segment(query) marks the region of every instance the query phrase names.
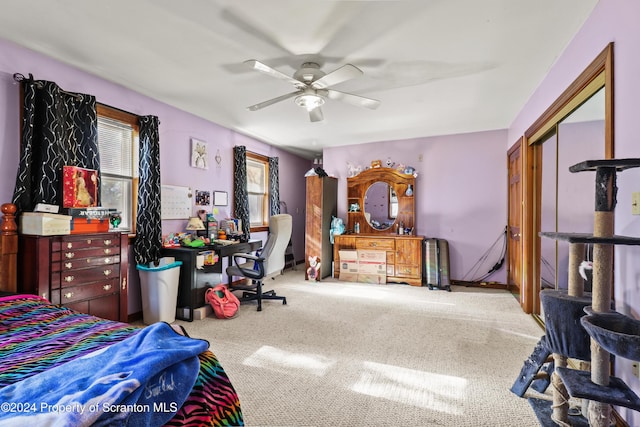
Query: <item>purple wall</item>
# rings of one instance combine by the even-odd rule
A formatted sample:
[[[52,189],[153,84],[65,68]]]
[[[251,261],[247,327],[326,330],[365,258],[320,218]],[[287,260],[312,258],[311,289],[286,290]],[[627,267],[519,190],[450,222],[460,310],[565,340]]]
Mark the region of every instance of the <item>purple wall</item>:
[[[0,150],[0,201],[11,201],[16,176],[19,153],[19,86],[11,77],[17,72],[26,75],[32,73],[36,79],[56,81],[64,90],[94,94],[99,102],[139,115],[157,115],[160,120],[160,136],[161,178],[162,184],[190,187],[194,190],[227,191],[231,203],[233,190],[233,145],[245,145],[249,151],[269,156],[278,156],[280,171],[280,199],[287,203],[288,211],[293,217],[293,236],[294,254],[298,260],[304,260],[304,231],[305,185],[304,175],[311,165],[310,161],[258,141],[99,78],[0,39],[0,126],[2,139]],[[191,137],[206,141],[211,163],[208,170],[190,168]],[[133,279],[130,289],[129,313],[141,310],[139,288]],[[184,230],[187,220],[171,220],[162,222],[163,234]],[[222,158],[221,167],[217,167],[212,159],[219,148]],[[230,214],[229,207],[220,209],[219,218]],[[252,237],[265,240],[267,233],[254,233]],[[131,277],[138,277],[133,267]]]
[[[640,97],[640,28],[637,24],[637,18],[640,14],[640,2],[629,0],[608,0],[599,2],[593,12],[513,122],[508,131],[508,141],[515,141],[605,47],[610,42],[614,42],[614,108],[615,158],[640,158],[640,143],[638,139],[638,101]],[[615,246],[614,278],[616,310],[635,318],[640,318],[640,247]],[[615,215],[615,233],[621,235],[640,236],[640,217],[631,215],[631,193],[640,191],[640,169],[631,169],[618,175],[617,205]],[[615,365],[615,375],[623,379],[636,393],[640,393],[640,381],[631,374],[631,361],[617,357]],[[628,409],[617,408],[629,425],[640,425],[640,413]]]
[[[416,234],[446,239],[449,243],[451,279],[469,280],[487,272],[500,258],[501,243],[487,257],[490,264],[480,270],[475,269],[477,262],[501,236],[506,226],[506,201],[507,187],[506,152],[505,147],[507,130],[393,141],[388,141],[324,149],[324,167],[328,174],[338,177],[338,215],[346,220],[347,202],[346,188],[347,162],[366,167],[373,160],[391,161],[414,167],[418,173],[414,192],[416,199]],[[504,283],[506,279],[506,272],[502,269],[487,279]]]
[[[640,98],[640,27],[636,24],[640,11],[640,2],[629,0],[600,1],[592,14],[562,54],[507,130],[383,142],[328,149],[324,151],[324,166],[328,173],[339,177],[338,214],[344,218],[346,214],[346,162],[390,159],[415,166],[419,174],[416,187],[417,207],[417,234],[448,239],[451,246],[452,278],[462,279],[503,230],[506,223],[506,151],[602,50],[610,42],[615,42],[615,154],[617,158],[640,157],[637,102]],[[271,156],[273,148],[110,83],[0,40],[0,127],[3,140],[0,144],[0,178],[5,184],[0,187],[0,200],[10,200],[16,171],[19,132],[18,105],[18,87],[12,80],[13,72],[32,73],[38,78],[57,81],[64,89],[96,94],[99,101],[139,114],[157,114],[161,120],[163,183],[196,186],[197,182],[209,181],[216,184],[214,189],[231,191],[231,147],[240,142],[249,148]],[[617,310],[640,319],[640,247],[619,247],[615,249],[615,296]],[[304,172],[310,167],[309,163],[277,150],[281,160],[281,171],[291,179],[281,178],[281,194],[294,218],[296,248],[303,248]],[[632,169],[618,176],[618,202],[615,220],[616,234],[640,236],[640,218],[631,215],[631,193],[640,191],[640,170]],[[188,164],[189,140],[191,136],[201,138],[220,150],[226,163],[221,170],[202,172],[183,166]],[[631,375],[630,361],[617,358],[615,371],[639,393],[640,381]],[[634,411],[619,409],[630,425],[640,425],[640,415]],[[502,271],[489,279],[503,282],[506,274]],[[304,249],[296,249],[299,260]]]

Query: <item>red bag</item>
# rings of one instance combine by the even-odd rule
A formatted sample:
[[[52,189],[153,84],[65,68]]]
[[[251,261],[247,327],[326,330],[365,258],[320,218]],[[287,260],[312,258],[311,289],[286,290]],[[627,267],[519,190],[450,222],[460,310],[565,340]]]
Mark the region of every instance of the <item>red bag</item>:
[[[240,303],[239,299],[224,285],[218,285],[208,289],[205,293],[205,301],[210,304],[216,317],[222,319],[228,319],[234,317],[237,313]]]

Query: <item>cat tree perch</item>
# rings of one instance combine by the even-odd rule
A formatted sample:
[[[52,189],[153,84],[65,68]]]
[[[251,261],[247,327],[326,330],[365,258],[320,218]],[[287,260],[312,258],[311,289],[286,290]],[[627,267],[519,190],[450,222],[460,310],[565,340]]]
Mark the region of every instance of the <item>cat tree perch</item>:
[[[640,359],[640,322],[611,310],[612,290],[611,284],[613,255],[613,245],[640,245],[640,238],[613,235],[613,223],[616,200],[616,174],[630,168],[640,167],[640,159],[612,159],[608,160],[590,160],[579,163],[569,168],[570,172],[596,171],[596,197],[593,235],[570,233],[540,233],[540,236],[570,242],[570,265],[574,267],[579,263],[580,245],[593,244],[593,276],[590,306],[584,306],[587,316],[576,315],[575,320],[580,319],[580,324],[591,338],[589,359],[583,355],[575,358],[591,361],[591,372],[566,368],[566,357],[576,357],[566,348],[573,337],[556,339],[560,343],[551,346],[556,364],[555,370],[562,383],[554,388],[553,420],[560,424],[567,424],[568,396],[590,400],[588,417],[590,426],[609,427],[611,405],[618,405],[640,411],[640,399],[623,381],[610,375],[611,354],[635,360]],[[582,283],[575,279],[575,272],[570,272],[568,292],[563,296],[574,305],[586,304]],[[547,325],[548,335],[561,335],[549,330],[554,324]],[[578,353],[585,353],[578,343]],[[555,310],[549,316],[556,316],[559,311]],[[553,295],[557,299],[561,301],[561,297]],[[577,329],[570,333],[576,334]]]

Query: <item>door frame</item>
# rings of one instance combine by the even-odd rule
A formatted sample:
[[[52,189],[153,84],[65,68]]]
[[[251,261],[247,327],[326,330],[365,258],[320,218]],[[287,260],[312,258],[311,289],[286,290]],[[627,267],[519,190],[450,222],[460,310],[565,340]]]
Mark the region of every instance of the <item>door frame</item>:
[[[524,145],[524,138],[522,137],[510,147],[507,153],[508,187],[507,216],[508,220],[507,229],[507,254],[506,258],[507,276],[507,284],[511,293],[516,295],[521,306],[526,311],[526,306],[529,302],[523,290],[522,269],[523,271],[522,254],[523,251],[521,234],[522,230],[523,212],[522,194],[523,170],[522,153]],[[519,183],[515,195],[512,190],[514,175],[512,172],[514,163],[513,158],[515,154],[518,157],[514,160],[519,164],[517,168],[518,172],[517,178]],[[517,217],[518,227],[516,236],[514,236],[514,230],[512,228],[512,220]],[[519,205],[518,209],[513,205]]]
[[[614,127],[613,42],[610,42],[605,48],[551,105],[525,132],[522,142],[521,156],[522,160],[522,220],[521,224],[522,254],[522,291],[521,304],[525,313],[540,314],[540,306],[537,294],[540,287],[535,285],[540,281],[540,221],[540,190],[542,174],[541,161],[542,160],[540,146],[535,144],[572,111],[600,88],[605,86],[605,158],[609,159],[614,157]]]

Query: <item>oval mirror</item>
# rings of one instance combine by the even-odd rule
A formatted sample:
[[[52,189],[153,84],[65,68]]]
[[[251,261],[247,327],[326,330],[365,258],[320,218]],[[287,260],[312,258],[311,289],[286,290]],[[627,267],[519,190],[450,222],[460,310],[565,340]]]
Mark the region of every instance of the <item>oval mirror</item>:
[[[365,194],[364,206],[363,211],[368,224],[375,229],[380,230],[386,230],[392,227],[395,221],[397,214],[397,197],[391,186],[387,183],[378,181],[370,185]]]

